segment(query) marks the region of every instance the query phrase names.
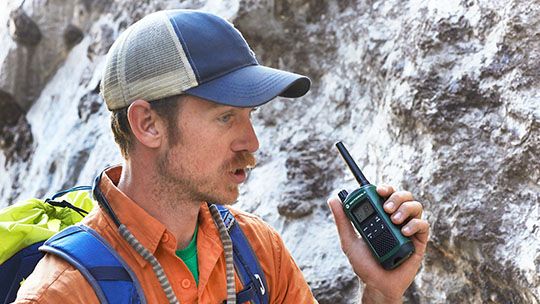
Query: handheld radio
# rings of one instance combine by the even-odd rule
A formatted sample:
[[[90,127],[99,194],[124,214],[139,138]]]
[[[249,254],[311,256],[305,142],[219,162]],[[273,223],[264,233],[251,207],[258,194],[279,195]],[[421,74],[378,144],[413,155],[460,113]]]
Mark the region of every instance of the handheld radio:
[[[408,258],[414,251],[414,247],[410,239],[402,235],[399,228],[392,223],[388,215],[383,208],[384,199],[378,195],[375,186],[370,184],[352,158],[345,147],[342,142],[338,142],[336,146],[361,187],[349,194],[346,190],[341,190],[338,195],[342,202],[343,210],[361,236],[368,245],[373,255],[385,269],[389,270],[395,268]]]

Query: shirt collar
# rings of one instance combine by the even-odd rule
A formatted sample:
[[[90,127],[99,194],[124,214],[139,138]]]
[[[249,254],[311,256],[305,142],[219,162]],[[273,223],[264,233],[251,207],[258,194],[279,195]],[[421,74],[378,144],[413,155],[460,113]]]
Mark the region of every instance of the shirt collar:
[[[100,188],[121,223],[126,226],[139,242],[147,249],[154,254],[166,229],[164,225],[156,219],[150,215],[136,203],[116,187],[120,178],[122,171],[122,166],[116,166],[105,170],[101,177]],[[136,258],[142,266],[147,262],[142,257],[137,254]]]

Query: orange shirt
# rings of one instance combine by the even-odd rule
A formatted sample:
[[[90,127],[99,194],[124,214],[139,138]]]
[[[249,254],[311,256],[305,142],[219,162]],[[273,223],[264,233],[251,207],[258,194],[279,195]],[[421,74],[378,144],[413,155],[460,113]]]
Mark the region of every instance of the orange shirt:
[[[209,210],[206,204],[201,205],[198,221],[199,228],[197,242],[199,273],[199,285],[197,286],[189,269],[175,254],[176,240],[166,227],[141,208],[115,186],[120,177],[122,167],[115,167],[106,171],[101,180],[100,188],[121,221],[145,247],[153,253],[162,266],[178,298],[181,303],[222,303],[226,298],[226,281],[225,260],[221,241]],[[270,303],[312,303],[316,302],[301,272],[286,249],[282,240],[276,231],[256,216],[230,208],[258,258],[266,277],[269,291]],[[16,303],[99,303],[93,290],[81,273],[64,260],[48,253],[38,264],[33,272],[26,280],[19,290]],[[101,208],[96,208],[83,220],[84,224],[92,228],[105,238],[133,270],[141,284],[148,303],[166,303],[167,299],[149,263],[136,253],[118,233],[115,224]],[[237,292],[242,289],[241,282],[236,275],[236,284]]]

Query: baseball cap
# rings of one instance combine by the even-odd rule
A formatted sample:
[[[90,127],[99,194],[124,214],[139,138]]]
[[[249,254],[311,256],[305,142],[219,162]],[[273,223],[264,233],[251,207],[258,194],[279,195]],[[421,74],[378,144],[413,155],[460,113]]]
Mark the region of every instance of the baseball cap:
[[[179,94],[188,94],[221,104],[239,107],[253,107],[266,103],[277,96],[290,97],[300,97],[307,93],[311,84],[309,78],[293,73],[260,65],[256,59],[255,55],[239,31],[230,23],[217,15],[193,10],[167,10],[150,14],[126,29],[113,44],[107,55],[104,73],[101,82],[101,93],[109,110],[119,109],[127,106],[137,99],[151,101]]]

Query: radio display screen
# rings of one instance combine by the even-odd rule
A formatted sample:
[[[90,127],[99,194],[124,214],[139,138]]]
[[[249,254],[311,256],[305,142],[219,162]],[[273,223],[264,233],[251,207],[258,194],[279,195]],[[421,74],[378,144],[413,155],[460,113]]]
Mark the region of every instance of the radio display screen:
[[[352,212],[355,217],[357,218],[360,223],[362,222],[375,212],[370,202],[366,199],[365,199],[361,202],[360,202]]]

